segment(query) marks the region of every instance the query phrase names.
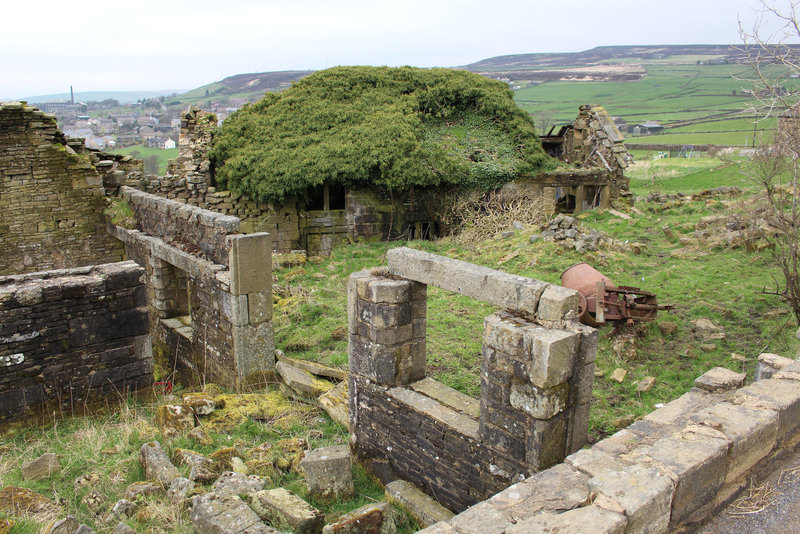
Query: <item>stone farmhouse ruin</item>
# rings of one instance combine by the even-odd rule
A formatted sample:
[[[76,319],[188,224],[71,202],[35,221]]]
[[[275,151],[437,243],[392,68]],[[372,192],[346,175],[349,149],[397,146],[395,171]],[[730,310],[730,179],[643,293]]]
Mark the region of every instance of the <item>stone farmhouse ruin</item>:
[[[787,453],[800,441],[800,368],[796,361],[765,354],[759,359],[758,381],[744,388],[744,375],[716,367],[696,380],[693,390],[591,448],[585,448],[598,332],[577,322],[579,296],[574,290],[407,248],[395,248],[387,254],[388,265],[352,274],[348,283],[349,405],[352,453],[381,481],[406,480],[455,513],[423,530],[432,534],[496,533],[517,534],[547,529],[569,532],[588,524],[596,532],[660,533],[694,526],[741,490],[754,471]],[[0,213],[0,424],[37,412],[81,413],[90,403],[152,386],[154,361],[165,362],[187,383],[210,381],[232,388],[259,387],[276,368],[272,324],[272,254],[300,248],[322,254],[343,238],[382,238],[431,232],[429,216],[409,200],[387,210],[377,190],[339,191],[324,187],[301,206],[298,199],[266,206],[215,188],[207,153],[214,117],[192,109],[183,119],[179,158],[166,178],[144,177],[136,160],[87,149],[79,139],[65,139],[52,117],[24,103],[0,103]],[[547,149],[577,167],[520,181],[578,210],[622,197],[627,189],[623,171],[629,160],[619,136],[602,107],[582,107],[577,121],[543,140]],[[480,400],[468,397],[426,376],[427,286],[488,302],[499,309],[484,320]],[[131,224],[113,224],[103,215],[107,196],[123,199],[131,211]]]

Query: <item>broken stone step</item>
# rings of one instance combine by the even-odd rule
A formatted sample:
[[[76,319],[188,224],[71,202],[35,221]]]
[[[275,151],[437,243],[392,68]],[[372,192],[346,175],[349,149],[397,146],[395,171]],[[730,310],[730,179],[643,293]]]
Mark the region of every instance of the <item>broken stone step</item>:
[[[190,517],[197,534],[231,534],[258,533],[279,534],[279,531],[266,526],[255,512],[237,495],[220,496],[212,492],[193,498]]]
[[[258,491],[251,496],[250,505],[260,518],[276,528],[287,529],[297,534],[319,534],[324,526],[324,515],[318,510],[292,492],[282,488]]]
[[[452,512],[409,482],[402,480],[396,480],[386,485],[385,490],[385,494],[388,501],[398,506],[410,514],[418,523],[424,527],[429,526],[441,521],[449,521],[454,515]]]
[[[348,386],[347,382],[343,381],[338,384],[327,392],[317,398],[317,403],[334,421],[350,430]]]
[[[387,502],[368,504],[350,512],[342,517],[334,523],[325,526],[322,531],[322,534],[394,534],[396,531],[393,515],[392,507]]]
[[[284,385],[288,388],[291,396],[301,400],[309,400],[314,401],[321,395],[333,388],[334,384],[326,380],[316,378],[308,372],[290,365],[280,360],[275,367],[282,380]]]
[[[292,366],[308,372],[316,376],[320,376],[340,380],[346,380],[348,376],[348,372],[345,370],[329,367],[312,361],[290,358],[286,356],[281,352],[276,351],[276,358],[280,361]]]

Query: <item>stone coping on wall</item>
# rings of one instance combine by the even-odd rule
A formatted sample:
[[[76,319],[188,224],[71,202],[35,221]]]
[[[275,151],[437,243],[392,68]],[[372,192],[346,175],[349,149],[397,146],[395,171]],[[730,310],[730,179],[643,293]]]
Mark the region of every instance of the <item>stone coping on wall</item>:
[[[800,361],[770,358],[770,365],[776,368],[772,377],[741,387],[746,375],[721,368],[714,368],[697,379],[693,389],[628,427],[586,449],[573,453],[563,463],[534,475],[527,480],[513,485],[445,522],[440,522],[421,531],[426,534],[516,534],[541,532],[652,533],[691,531],[733,499],[743,489],[754,470],[766,467],[795,448],[800,440]]]
[[[390,274],[473,298],[477,300],[502,307],[522,316],[546,325],[557,323],[573,322],[577,317],[579,298],[578,292],[561,286],[496,270],[490,268],[405,247],[400,247],[387,251],[388,270]]]
[[[151,209],[157,210],[164,214],[166,218],[180,218],[189,220],[201,225],[223,229],[228,233],[239,233],[240,218],[223,214],[144,192],[128,186],[124,186],[120,188],[121,197],[132,204],[145,204]]]

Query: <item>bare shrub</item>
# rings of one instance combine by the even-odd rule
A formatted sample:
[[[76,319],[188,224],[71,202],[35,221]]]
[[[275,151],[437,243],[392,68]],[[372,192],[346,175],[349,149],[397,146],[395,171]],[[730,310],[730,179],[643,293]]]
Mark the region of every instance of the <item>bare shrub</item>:
[[[470,246],[490,238],[502,231],[509,229],[515,221],[528,225],[538,225],[546,221],[553,212],[552,202],[536,191],[520,188],[513,184],[508,184],[497,191],[485,192],[466,190],[451,190],[439,193],[427,206],[429,213],[435,214],[436,221],[439,226],[441,235],[453,235],[456,242]]]

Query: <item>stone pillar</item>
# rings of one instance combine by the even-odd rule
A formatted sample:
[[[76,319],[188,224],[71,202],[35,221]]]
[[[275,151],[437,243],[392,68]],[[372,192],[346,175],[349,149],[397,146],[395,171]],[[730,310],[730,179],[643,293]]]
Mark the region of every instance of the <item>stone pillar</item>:
[[[427,286],[414,281],[370,274],[368,270],[351,274],[348,286],[349,350],[350,375],[360,375],[379,384],[388,386],[405,385],[425,378],[425,350]]]
[[[274,370],[275,365],[273,328],[271,323],[272,315],[272,289],[271,238],[269,233],[255,233],[251,234],[232,236],[229,257],[232,318],[233,351],[239,385],[263,381],[263,374]]]
[[[583,185],[575,186],[574,192],[575,190],[575,202],[574,215],[577,215],[583,212],[583,204],[585,200],[585,188]]]
[[[604,185],[601,187],[600,200],[600,208],[606,209],[610,207],[611,185]]]
[[[500,312],[486,318],[484,325],[484,339],[481,384],[480,434],[485,444],[496,449],[508,451],[516,461],[523,462],[534,471],[544,469],[561,461],[572,448],[573,435],[578,440],[587,433],[572,431],[573,424],[588,424],[588,420],[576,421],[575,411],[579,390],[586,387],[586,383],[571,380],[576,371],[576,363],[583,365],[584,357],[580,354],[582,334],[569,330],[547,328],[506,312]],[[586,349],[593,353],[593,348],[587,343]],[[588,382],[589,396],[592,382]]]

